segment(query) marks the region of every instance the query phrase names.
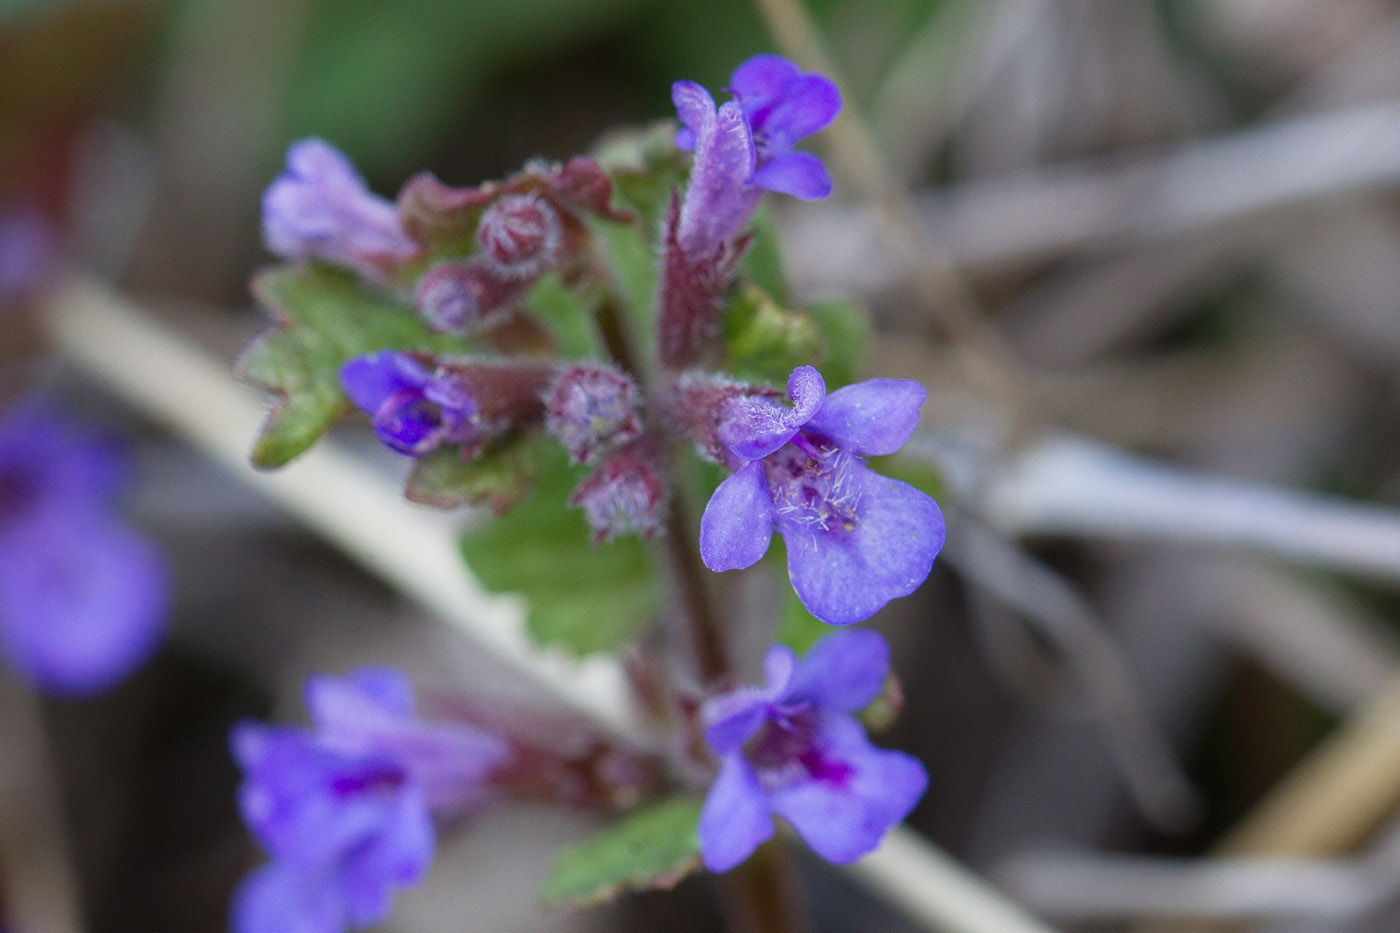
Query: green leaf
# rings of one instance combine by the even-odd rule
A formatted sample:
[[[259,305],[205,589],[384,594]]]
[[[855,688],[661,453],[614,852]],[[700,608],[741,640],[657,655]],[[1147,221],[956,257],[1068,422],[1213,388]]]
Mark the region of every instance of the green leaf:
[[[276,266],[257,274],[252,284],[253,293],[274,318],[274,324],[249,346],[238,363],[238,377],[279,395],[252,453],[254,464],[265,469],[282,466],[311,447],[351,407],[340,386],[339,370],[352,357],[377,350],[409,348],[448,353],[465,351],[467,344],[456,338],[433,334],[411,308],[390,297],[373,292],[349,274],[321,265]]]
[[[790,585],[785,584],[786,593],[778,624],[777,641],[789,647],[799,656],[805,654],[817,641],[836,630],[833,626],[819,620],[808,611]]]
[[[608,829],[581,843],[563,848],[556,855],[549,875],[542,890],[542,899],[548,903],[568,903],[581,906],[605,901],[626,890],[670,888],[700,866],[697,830],[701,801],[690,798],[674,798],[643,807]]]
[[[901,453],[874,458],[869,461],[871,468],[882,474],[909,484],[937,500],[943,497],[946,485],[940,472],[932,465],[925,460]]]
[[[626,536],[595,547],[582,513],[567,504],[580,472],[567,467],[562,450],[551,447],[535,490],[506,516],[465,532],[461,542],[463,557],[489,590],[520,593],[529,603],[527,630],[538,644],[556,645],[580,655],[613,649],[631,639],[654,620],[659,603],[656,579],[642,540]]]
[[[487,505],[500,516],[524,499],[538,476],[542,454],[540,438],[510,438],[489,448],[476,458],[463,461],[460,450],[454,446],[442,448],[418,460],[408,480],[406,496],[410,501],[429,506],[449,509],[472,505]]]
[[[790,299],[776,223],[770,211],[761,208],[755,215],[751,227],[752,239],[741,263],[742,270],[756,284],[779,302],[786,303]]]
[[[859,373],[863,361],[870,328],[869,316],[861,306],[849,300],[838,299],[814,303],[805,309],[821,334],[825,347],[825,353],[820,368],[829,389],[835,389],[853,382]]]
[[[556,276],[550,273],[533,286],[524,303],[527,309],[539,319],[558,343],[560,355],[569,359],[601,357],[602,351],[592,309],[575,290],[566,289]]]
[[[664,119],[639,130],[629,130],[609,134],[594,147],[593,155],[614,181],[617,199],[624,206],[637,213],[641,219],[641,228],[651,235],[661,228],[672,192],[685,182],[688,170],[689,156],[679,151],[674,144],[676,122]]]
[[[814,321],[806,313],[789,311],[776,304],[764,290],[753,285],[740,289],[723,318],[723,339],[728,351],[729,368],[735,375],[783,385],[794,367],[806,364],[821,364],[826,354],[824,338]]]

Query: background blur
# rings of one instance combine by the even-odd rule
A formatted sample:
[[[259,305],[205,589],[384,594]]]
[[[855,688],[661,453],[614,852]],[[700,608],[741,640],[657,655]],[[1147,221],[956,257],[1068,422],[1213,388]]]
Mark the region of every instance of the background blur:
[[[885,741],[921,755],[933,780],[913,826],[1067,929],[1129,929],[1132,904],[1156,904],[1160,916],[1250,891],[1257,930],[1400,930],[1400,868],[1386,815],[1336,845],[1291,854],[1342,856],[1309,875],[1260,869],[1252,887],[1183,878],[1331,731],[1379,708],[1400,679],[1400,112],[1400,4],[1376,0],[811,0],[809,10],[862,124],[823,141],[839,178],[830,203],[778,205],[799,295],[854,294],[869,303],[877,331],[867,372],[920,379],[932,389],[923,447],[949,474],[950,547],[925,588],[876,620],[892,639],[908,705]],[[62,228],[68,260],[138,300],[175,332],[228,362],[261,324],[245,283],[268,257],[259,244],[259,197],[293,139],[317,134],[345,150],[382,194],[425,167],[455,185],[501,176],[531,157],[568,158],[614,127],[670,116],[669,84],[682,76],[720,89],[738,61],[779,46],[752,4],[595,0],[203,0],[68,2],[0,2],[0,203],[39,206]],[[67,897],[50,873],[66,871],[91,931],[221,930],[232,886],[259,857],[237,820],[225,733],[237,716],[299,718],[296,685],[305,672],[392,660],[432,683],[491,676],[489,660],[141,412],[105,392],[60,354],[20,363],[21,328],[0,332],[0,390],[39,380],[91,418],[117,423],[139,440],[135,518],[167,547],[178,588],[171,640],[157,662],[108,697],[81,703],[42,701],[38,722],[0,713],[0,899]],[[704,879],[579,916],[539,913],[533,898],[553,845],[582,833],[579,821],[540,808],[489,814],[443,848],[428,884],[401,897],[392,928],[408,931],[710,930],[717,921]],[[1046,519],[1065,490],[1016,458],[1053,436],[1151,468],[1093,473],[1084,509]],[[841,874],[803,863],[820,930],[899,930],[902,921]],[[1393,751],[1369,765],[1386,814],[1400,795]],[[4,681],[1,711],[28,708],[18,685]],[[1400,717],[1373,719],[1376,735],[1400,734]],[[1111,507],[1134,494],[1146,505],[1126,518]],[[872,139],[884,160],[860,157]]]

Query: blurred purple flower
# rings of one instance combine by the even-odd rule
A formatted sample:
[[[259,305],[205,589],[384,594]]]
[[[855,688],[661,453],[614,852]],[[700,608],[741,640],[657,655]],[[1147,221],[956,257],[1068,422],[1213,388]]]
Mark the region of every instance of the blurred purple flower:
[[[425,455],[445,443],[468,444],[476,439],[478,406],[461,380],[450,373],[430,367],[408,352],[382,351],[350,359],[341,369],[341,381],[346,394],[355,405],[371,416],[376,434],[385,445],[398,452],[415,457]]]
[[[249,723],[236,725],[231,737],[232,753],[246,774],[238,801],[244,819],[273,860],[248,877],[235,896],[232,924],[237,933],[280,933],[287,930],[336,931],[378,923],[389,915],[394,889],[419,882],[429,867],[434,847],[433,814],[459,810],[480,801],[488,774],[505,763],[509,753],[504,741],[467,725],[423,722],[413,717],[411,688],[404,676],[388,669],[364,668],[345,678],[315,677],[307,682],[306,700],[315,724],[314,730]]]
[[[714,492],[701,519],[700,549],[705,565],[716,572],[749,567],[767,552],[775,526],[787,545],[789,577],[800,598],[813,615],[831,624],[846,625],[866,619],[891,599],[909,594],[925,580],[945,538],[944,520],[936,503],[922,491],[869,470],[862,457],[892,454],[905,444],[917,426],[925,392],[917,382],[874,378],[827,394],[820,374],[809,365],[794,369],[787,386],[794,407],[788,409],[766,396],[746,395],[727,403],[719,429],[720,440],[740,465]]]
[[[888,669],[888,646],[880,635],[867,631],[844,631],[825,636],[799,661],[787,646],[771,646],[764,660],[766,685],[761,689],[745,687],[709,700],[702,711],[708,744],[720,760],[720,770],[703,806],[698,828],[702,859],[709,869],[723,873],[739,864],[774,833],[773,814],[783,817],[821,857],[836,863],[850,863],[874,850],[886,832],[908,814],[927,788],[927,773],[918,760],[907,754],[873,747],[853,715],[878,696]]]
[[[306,139],[295,143],[288,149],[286,169],[266,190],[262,201],[264,240],[271,251],[287,259],[315,258],[375,277],[385,266],[403,261],[418,252],[417,244],[403,231],[394,203],[371,193],[349,160],[340,151],[318,139]]]
[[[41,283],[53,266],[58,248],[56,233],[47,219],[37,211],[29,208],[11,208],[0,211],[0,306],[25,298]]]
[[[76,429],[55,408],[30,400],[17,405],[0,419],[0,648],[12,666],[40,688],[57,693],[80,695],[103,691],[126,677],[155,654],[163,635],[168,593],[165,565],[155,548],[118,518],[113,501],[124,481],[124,461],[116,445]]]

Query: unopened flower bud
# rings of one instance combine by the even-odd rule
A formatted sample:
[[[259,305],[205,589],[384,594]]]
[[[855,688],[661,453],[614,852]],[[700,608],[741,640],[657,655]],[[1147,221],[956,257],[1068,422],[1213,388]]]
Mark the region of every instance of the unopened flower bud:
[[[649,538],[661,528],[663,506],[667,497],[667,488],[659,466],[650,451],[641,444],[632,444],[609,457],[595,472],[580,484],[571,500],[571,505],[582,508],[594,534],[596,544],[626,533],[635,533]]]
[[[415,290],[415,304],[419,312],[435,330],[450,332],[464,332],[489,313],[508,304],[521,293],[520,283],[504,278],[481,263],[441,263],[421,277]]]
[[[568,451],[574,463],[590,463],[601,449],[633,441],[641,435],[640,392],[634,381],[624,373],[598,366],[581,364],[569,366],[555,379],[546,396],[547,427]]]
[[[534,194],[508,194],[499,198],[483,214],[475,236],[484,256],[498,275],[509,280],[527,280],[535,278],[556,261],[563,239],[563,226],[558,212],[548,202]]]

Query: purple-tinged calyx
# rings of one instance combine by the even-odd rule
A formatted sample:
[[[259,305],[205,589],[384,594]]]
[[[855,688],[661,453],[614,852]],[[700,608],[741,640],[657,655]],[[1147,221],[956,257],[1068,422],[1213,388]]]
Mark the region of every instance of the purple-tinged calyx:
[[[307,701],[316,724],[313,729],[242,723],[231,733],[232,750],[246,777],[238,797],[244,820],[271,857],[271,862],[251,875],[235,896],[232,926],[237,933],[261,933],[292,929],[338,930],[375,924],[388,917],[394,890],[421,881],[431,861],[434,844],[433,816],[456,813],[485,799],[490,776],[510,762],[509,746],[493,734],[464,724],[423,722],[414,716],[411,687],[403,676],[392,670],[364,668],[345,678],[314,677],[307,685]]]
[[[517,281],[535,278],[557,261],[564,238],[564,229],[558,211],[542,197],[534,193],[504,195],[493,203],[483,214],[476,233],[476,240],[484,258],[502,279]]]
[[[122,520],[113,501],[125,482],[125,460],[112,442],[75,428],[55,407],[29,400],[0,416],[0,652],[19,674],[44,691],[68,695],[87,695],[109,689],[147,661],[160,646],[168,603],[168,582],[164,560],[154,546]]]
[[[288,151],[285,171],[268,187],[263,196],[263,233],[268,249],[287,259],[317,259],[351,269],[373,278],[383,277],[390,268],[415,256],[419,249],[400,224],[395,204],[372,193],[348,159],[340,151],[318,139],[306,139],[293,144]]]
[[[504,181],[486,183],[475,187],[459,188],[447,185],[427,172],[414,177],[400,190],[397,208],[405,229],[415,240],[426,247],[459,250],[480,232],[483,218],[498,201],[516,198],[536,199],[554,212],[559,234],[555,255],[549,262],[561,261],[584,242],[583,215],[590,214],[616,221],[631,220],[631,214],[611,207],[612,182],[593,158],[578,157],[561,166],[533,162]],[[553,226],[542,213],[538,218],[515,217],[513,222],[531,226],[542,221],[541,230],[548,233]],[[494,220],[485,236],[494,242],[499,231]],[[514,201],[505,209],[508,217],[518,209],[521,202]],[[508,252],[516,252],[518,247],[510,246]]]
[[[571,500],[571,505],[582,509],[594,533],[594,544],[625,534],[638,534],[644,537],[651,537],[660,531],[669,491],[662,468],[655,453],[644,440],[622,447],[611,455],[587,478],[580,484]]]
[[[414,457],[423,456],[446,444],[461,446],[464,456],[474,455],[481,444],[527,422],[539,420],[544,410],[539,397],[551,373],[541,364],[464,360],[441,360],[427,354],[402,351],[380,351],[348,360],[341,369],[341,384],[350,400],[371,417],[377,437],[393,450]]]
[[[528,283],[503,276],[488,264],[480,261],[444,262],[435,266],[420,278],[415,288],[415,307],[436,331],[454,333],[466,333],[481,325],[497,311],[510,307],[523,295]]]
[[[905,818],[927,788],[927,772],[913,756],[872,746],[854,715],[878,696],[888,670],[888,646],[880,635],[867,631],[844,631],[823,637],[800,661],[786,645],[770,647],[764,661],[766,684],[761,688],[745,687],[710,699],[701,712],[707,742],[719,761],[719,772],[703,805],[698,828],[702,859],[709,869],[723,873],[739,864],[774,833],[773,816],[781,816],[821,857],[836,863],[850,863],[874,850],[887,831]]]
[[[547,391],[545,399],[547,429],[567,449],[572,463],[592,463],[599,453],[637,439],[642,434],[641,393],[634,380],[616,369],[595,364],[582,363],[569,365],[559,373]]]
[[[827,394],[819,372],[806,366],[795,369],[789,380],[790,409],[763,395],[733,399],[726,404],[716,431],[736,471],[715,490],[701,520],[700,548],[705,565],[716,572],[751,566],[767,552],[774,528],[784,537],[792,586],[814,616],[833,625],[846,625],[868,618],[892,599],[912,593],[927,576],[945,538],[944,520],[936,503],[922,491],[869,470],[862,458],[894,453],[907,441],[917,426],[925,392],[915,381],[872,379]]]

